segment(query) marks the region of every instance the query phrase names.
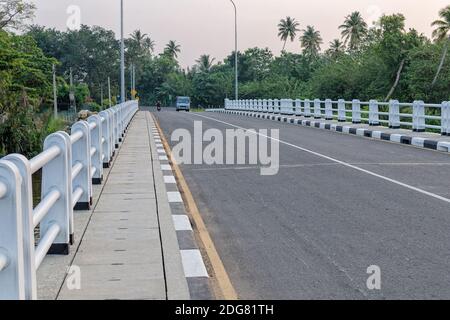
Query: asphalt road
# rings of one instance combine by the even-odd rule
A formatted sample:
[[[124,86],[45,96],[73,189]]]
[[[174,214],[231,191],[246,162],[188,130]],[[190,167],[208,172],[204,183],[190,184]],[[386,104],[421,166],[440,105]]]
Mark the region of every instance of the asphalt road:
[[[202,121],[204,130],[211,128],[222,130],[238,127],[249,129],[280,128],[280,170],[276,176],[261,176],[259,167],[238,165],[232,166],[184,165],[181,168],[195,198],[210,233],[240,298],[245,299],[424,299],[450,298],[450,156],[442,153],[318,129],[241,116],[212,113],[179,113],[172,111],[164,111],[156,114],[168,142],[174,129],[183,128],[193,131],[193,121]],[[368,290],[366,283],[368,276],[367,269],[372,264],[381,268],[381,290]]]

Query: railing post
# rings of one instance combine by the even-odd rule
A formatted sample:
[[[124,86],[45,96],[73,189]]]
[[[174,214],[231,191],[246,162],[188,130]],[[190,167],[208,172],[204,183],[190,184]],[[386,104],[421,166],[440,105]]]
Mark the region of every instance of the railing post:
[[[263,111],[263,104],[261,99],[258,99],[257,102],[258,107],[258,111],[261,112]]]
[[[326,99],[325,102],[325,119],[328,120],[333,120],[333,116],[332,101],[331,99]]]
[[[424,102],[422,101],[414,101],[413,106],[413,131],[418,132],[424,132],[425,130],[425,111]]]
[[[262,108],[263,112],[268,112],[268,103],[267,99],[263,99],[262,102]]]
[[[228,110],[230,108],[229,103],[230,100],[227,98],[226,97],[224,104],[225,109]]]
[[[74,210],[89,210],[92,202],[91,189],[91,168],[90,145],[91,145],[90,138],[90,131],[88,123],[84,121],[79,121],[73,125],[71,130],[72,136],[78,132],[82,132],[82,137],[72,144],[72,167],[79,163],[83,166],[80,172],[73,181],[73,190],[80,188],[84,192],[74,207]]]
[[[450,135],[450,102],[448,101],[444,101],[446,102],[442,102],[441,107],[441,134],[444,135]]]
[[[305,99],[304,104],[304,116],[308,118],[309,117],[311,117],[311,101],[309,99]]]
[[[378,126],[379,124],[379,114],[378,101],[376,100],[370,100],[369,103],[369,125],[372,126]]]
[[[95,124],[95,128],[92,129],[90,133],[91,135],[91,146],[90,150],[91,162],[93,168],[92,177],[92,184],[98,185],[102,183],[103,177],[103,161],[102,157],[103,153],[102,142],[102,124],[100,116],[94,115],[88,118],[88,124]]]
[[[41,198],[43,199],[52,191],[57,190],[61,195],[45,216],[40,223],[40,233],[42,238],[51,227],[55,224],[59,225],[60,230],[47,254],[62,254],[67,255],[69,252],[71,219],[72,205],[71,182],[70,154],[71,144],[66,132],[58,132],[48,136],[44,142],[44,151],[54,146],[58,147],[60,151],[57,157],[45,165],[42,169],[42,177]]]
[[[390,100],[389,105],[389,127],[393,129],[399,129],[400,127],[400,117],[399,112],[400,114],[399,101],[397,100]]]
[[[352,123],[357,124],[361,123],[361,105],[360,100],[356,99],[355,98],[352,102]]]
[[[338,122],[344,122],[347,120],[346,115],[346,109],[345,100],[343,99],[339,99],[338,102]]]
[[[113,133],[115,148],[118,149],[119,147],[119,126],[118,128],[119,121],[118,110],[117,106],[112,109],[113,113],[113,127],[114,125]]]
[[[115,149],[114,130],[114,112],[111,107],[110,109],[105,110],[108,112],[109,116],[109,133],[110,147],[110,151],[111,159],[114,157],[115,153]]]
[[[109,112],[105,110],[99,113],[99,116],[103,119],[102,124],[102,151],[103,155],[102,156],[103,168],[109,168],[111,163],[111,150],[110,129],[110,123],[109,125],[110,119]]]
[[[33,215],[33,203],[32,174],[29,160],[25,156],[18,154],[12,154],[3,158],[3,160],[7,160],[15,165],[19,171],[22,181],[20,188],[21,200],[21,211],[23,230],[23,246],[25,285],[25,300],[33,300],[37,299],[37,292],[35,260],[34,250],[35,242]]]
[[[279,114],[280,114],[280,101],[281,100],[277,99],[272,100],[274,101],[274,113]]]
[[[273,105],[273,99],[268,99],[268,111],[269,113],[273,113],[274,112]]]
[[[320,119],[322,116],[320,108],[321,108],[321,101],[319,99],[315,99],[314,102],[314,118],[316,119]]]
[[[301,116],[302,114],[301,105],[301,101],[300,99],[296,99],[295,102],[295,115],[297,116]]]
[[[4,160],[0,160],[0,206],[2,210],[0,213],[0,300],[24,300],[26,296],[24,266],[23,235],[21,188],[22,179],[18,168],[11,162]]]
[[[294,113],[294,103],[293,99],[286,99],[285,104],[285,114],[289,115],[293,115]]]

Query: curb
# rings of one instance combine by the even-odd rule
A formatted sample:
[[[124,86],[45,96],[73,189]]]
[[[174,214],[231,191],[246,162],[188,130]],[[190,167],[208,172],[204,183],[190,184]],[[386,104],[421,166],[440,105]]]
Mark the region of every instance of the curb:
[[[148,127],[151,147],[153,171],[154,173],[155,190],[157,198],[158,216],[160,226],[160,230],[165,277],[166,281],[167,295],[167,300],[187,300],[191,299],[188,283],[182,265],[182,258],[178,243],[177,236],[172,218],[172,212],[169,203],[168,193],[161,168],[161,163],[157,149],[157,138],[153,132],[154,122],[149,112],[146,116]]]
[[[160,173],[160,184],[166,187],[159,191],[166,193],[166,198],[165,205],[170,213],[170,223],[175,231],[175,240],[178,245],[180,260],[183,269],[182,271],[189,291],[190,299],[195,300],[210,300],[214,299],[209,281],[210,278],[200,250],[196,243],[195,235],[180,192],[177,185],[177,181],[165,149],[158,129],[152,116],[150,116],[151,132],[150,132],[154,146],[154,155],[156,159],[155,163],[161,168],[153,168]],[[173,280],[173,287],[176,288],[177,282]],[[179,297],[174,298],[179,300]]]
[[[426,139],[421,137],[415,137],[401,134],[387,133],[377,130],[372,130],[361,128],[356,128],[344,125],[339,125],[335,123],[327,123],[315,120],[307,120],[278,115],[271,114],[223,110],[213,110],[212,112],[241,115],[293,124],[333,131],[341,133],[351,134],[364,137],[377,139],[407,145],[411,145],[416,147],[438,151],[448,153],[450,153],[450,141],[443,141]]]

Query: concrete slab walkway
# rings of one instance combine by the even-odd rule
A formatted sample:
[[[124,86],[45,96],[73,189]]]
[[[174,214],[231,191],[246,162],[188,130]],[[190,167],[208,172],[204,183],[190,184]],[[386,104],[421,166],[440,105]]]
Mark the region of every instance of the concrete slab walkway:
[[[175,228],[171,219],[170,207],[160,204],[166,202],[164,184],[155,145],[149,128],[153,121],[148,112],[141,111],[135,116],[125,139],[109,172],[94,209],[93,209],[71,264],[72,269],[80,271],[81,287],[75,289],[66,283],[72,281],[70,271],[57,295],[56,299],[93,299],[97,300],[112,299],[150,299],[154,300],[177,299],[189,299],[189,289],[184,275],[180,252],[177,241]]]

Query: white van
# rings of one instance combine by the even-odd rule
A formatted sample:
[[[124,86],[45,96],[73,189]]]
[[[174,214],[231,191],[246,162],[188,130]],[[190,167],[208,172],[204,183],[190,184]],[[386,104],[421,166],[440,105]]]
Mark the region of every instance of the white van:
[[[184,110],[189,112],[190,110],[190,104],[191,102],[190,97],[177,97],[176,102],[176,111]]]

